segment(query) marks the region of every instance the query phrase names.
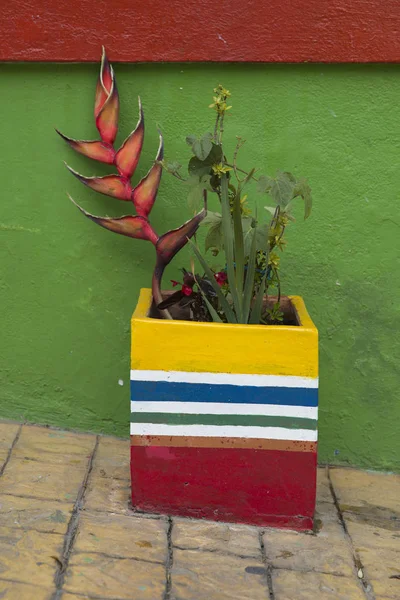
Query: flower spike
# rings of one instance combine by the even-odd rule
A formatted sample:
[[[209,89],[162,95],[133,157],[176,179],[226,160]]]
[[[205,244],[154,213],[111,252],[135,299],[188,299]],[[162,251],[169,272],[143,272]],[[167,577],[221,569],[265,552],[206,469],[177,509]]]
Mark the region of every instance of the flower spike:
[[[147,174],[134,189],[132,193],[132,198],[137,214],[146,217],[149,215],[154,204],[157,194],[162,174],[162,166],[158,163],[163,159],[164,151],[164,147],[162,134],[159,131],[159,146],[155,162]]]
[[[178,228],[158,237],[148,219],[156,198],[162,174],[161,162],[164,155],[163,137],[159,131],[159,145],[155,161],[145,177],[132,189],[131,180],[140,159],[144,137],[144,116],[141,102],[139,97],[139,117],[136,127],[124,142],[117,152],[113,146],[118,128],[119,100],[114,73],[103,48],[103,52],[99,77],[97,82],[94,113],[96,125],[101,137],[101,141],[82,141],[67,137],[57,130],[58,134],[76,151],[92,159],[108,164],[113,164],[119,173],[98,177],[85,177],[67,165],[71,173],[82,183],[97,192],[125,201],[132,200],[137,214],[114,218],[96,216],[86,211],[69,196],[70,199],[85,216],[102,227],[114,232],[128,237],[150,241],[155,246],[157,258],[153,278],[153,296],[157,305],[162,302],[161,281],[165,268],[176,254],[195,233],[207,210],[206,203],[207,195],[204,191],[204,209],[189,221]],[[160,312],[167,318],[172,318],[166,309]]]

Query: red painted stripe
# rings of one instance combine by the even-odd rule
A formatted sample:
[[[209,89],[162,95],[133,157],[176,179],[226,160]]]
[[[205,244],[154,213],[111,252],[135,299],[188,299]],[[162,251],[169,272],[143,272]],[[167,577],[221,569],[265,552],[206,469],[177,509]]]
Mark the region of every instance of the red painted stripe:
[[[312,527],[316,489],[316,453],[274,451],[237,448],[221,449],[208,448],[131,446],[132,503],[134,507],[142,511],[179,515],[183,516],[267,526],[277,525],[299,529],[308,529]]]
[[[400,12],[398,0],[309,0],[255,0],[244,4],[235,0],[226,0],[218,5],[212,0],[179,0],[144,2],[140,0],[115,0],[111,3],[96,4],[91,0],[70,0],[64,3],[52,0],[8,0],[3,2],[0,26],[0,60],[39,61],[98,61],[102,43],[106,46],[111,60],[128,62],[147,61],[184,61],[327,62],[400,62]]]

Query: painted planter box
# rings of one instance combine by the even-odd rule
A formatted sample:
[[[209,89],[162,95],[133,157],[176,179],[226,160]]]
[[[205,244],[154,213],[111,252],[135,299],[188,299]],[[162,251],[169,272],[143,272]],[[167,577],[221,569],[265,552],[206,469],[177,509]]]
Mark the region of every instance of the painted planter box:
[[[131,457],[132,503],[136,510],[267,526],[291,527],[300,530],[312,528],[316,493],[318,385],[318,333],[300,297],[291,297],[300,326],[271,326],[207,323],[149,318],[152,291],[143,289],[132,319],[131,379]]]

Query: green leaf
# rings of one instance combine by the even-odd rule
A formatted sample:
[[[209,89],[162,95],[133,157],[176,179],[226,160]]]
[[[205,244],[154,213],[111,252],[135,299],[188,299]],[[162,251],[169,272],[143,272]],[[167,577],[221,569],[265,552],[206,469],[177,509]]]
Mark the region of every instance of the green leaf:
[[[199,261],[217,296],[220,303],[221,308],[225,314],[225,315],[229,323],[237,323],[237,320],[233,311],[223,293],[206,261],[192,240],[188,240],[192,247],[195,254]]]
[[[251,228],[245,236],[245,253],[247,256],[250,252],[251,247],[254,235],[256,238],[256,250],[263,251],[267,251],[269,247],[268,243],[269,223],[264,224],[260,225],[255,228]]]
[[[278,172],[276,178],[274,178],[269,193],[272,197],[278,206],[285,207],[290,201],[293,197],[293,193],[296,183],[296,179],[290,173],[284,172]]]
[[[193,211],[197,211],[199,207],[203,202],[203,194],[204,190],[210,191],[211,187],[209,183],[210,179],[210,175],[205,175],[199,178],[194,176],[190,177],[187,183],[189,184],[190,188],[188,195],[188,202],[189,206]]]
[[[188,168],[190,175],[201,177],[208,174],[213,174],[211,169],[213,164],[218,164],[222,161],[223,155],[221,146],[211,143],[212,147],[210,152],[206,158],[202,160],[195,156],[190,159]]]
[[[177,173],[182,166],[181,164],[175,161],[176,162],[169,162],[165,163],[165,167],[169,173]]]
[[[212,143],[212,137],[213,137],[211,133],[206,133],[203,137],[198,140],[194,141],[192,148],[193,152],[197,158],[203,161],[208,157],[212,149],[213,144]]]
[[[197,137],[195,135],[191,134],[186,137],[186,143],[190,146],[192,147],[195,142],[197,141]]]
[[[273,207],[265,206],[264,208],[269,212],[270,212],[272,216],[274,216],[277,209],[275,208],[277,207]]]
[[[246,275],[245,285],[243,297],[243,322],[248,324],[250,309],[254,291],[254,281],[256,262],[256,251],[257,227],[256,225],[252,238],[251,246],[248,263],[248,267]]]
[[[270,177],[265,175],[261,175],[258,180],[257,187],[257,191],[260,193],[268,193],[270,190],[274,180]]]
[[[209,211],[207,211],[207,214],[202,223],[202,226],[207,225],[213,226],[218,224],[222,222],[222,217],[220,213]]]
[[[244,245],[242,224],[240,199],[241,197],[241,190],[239,185],[234,198],[233,207],[234,244],[234,254],[236,266],[236,281],[240,310],[240,314],[242,314],[243,302],[244,275],[245,260],[244,262]],[[242,316],[239,322],[243,322]]]
[[[195,279],[195,280],[202,296],[207,306],[209,312],[214,322],[218,322],[222,323],[223,322],[219,315],[208,299],[206,295],[201,287],[198,282],[196,278]]]
[[[293,198],[282,210],[285,215],[289,220],[294,222],[295,220],[295,218],[291,213],[293,201]]]
[[[222,220],[218,224],[211,226],[207,234],[205,241],[205,253],[210,249],[216,249],[221,252],[223,246],[222,239],[223,241],[222,234]]]
[[[244,244],[244,252],[245,256],[249,256],[252,241],[254,226],[254,217],[248,216],[242,217],[242,224]]]
[[[294,188],[292,198],[297,198],[295,197],[301,196],[304,202],[304,219],[306,219],[310,216],[312,208],[312,202],[311,189],[306,179],[303,178],[299,180]]]
[[[188,195],[188,204],[191,210],[196,211],[197,211],[203,199],[203,188],[198,185],[196,185],[191,188]]]
[[[267,275],[267,270],[266,270],[257,293],[253,308],[252,309],[249,321],[250,324],[260,324],[262,309],[265,290],[266,279]]]
[[[200,290],[212,318],[214,322],[218,322],[222,323],[223,322],[219,315],[210,302],[202,290]]]
[[[221,176],[221,198],[222,220],[222,229],[224,240],[224,248],[226,259],[228,280],[230,292],[232,296],[234,306],[238,322],[241,322],[241,304],[238,293],[237,286],[235,268],[234,264],[235,260],[235,255],[234,240],[230,204],[228,192],[228,180],[226,175],[224,172]]]

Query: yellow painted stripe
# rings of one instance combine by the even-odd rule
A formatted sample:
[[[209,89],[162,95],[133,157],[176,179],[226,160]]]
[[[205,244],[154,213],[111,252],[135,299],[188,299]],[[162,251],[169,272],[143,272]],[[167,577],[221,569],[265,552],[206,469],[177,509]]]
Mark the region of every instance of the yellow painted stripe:
[[[301,321],[301,326],[276,326],[228,324],[153,319],[147,317],[151,301],[151,290],[143,289],[131,322],[132,328],[131,369],[152,370],[250,374],[283,375],[318,378],[318,333],[307,312],[303,300],[299,297],[290,297]]]

